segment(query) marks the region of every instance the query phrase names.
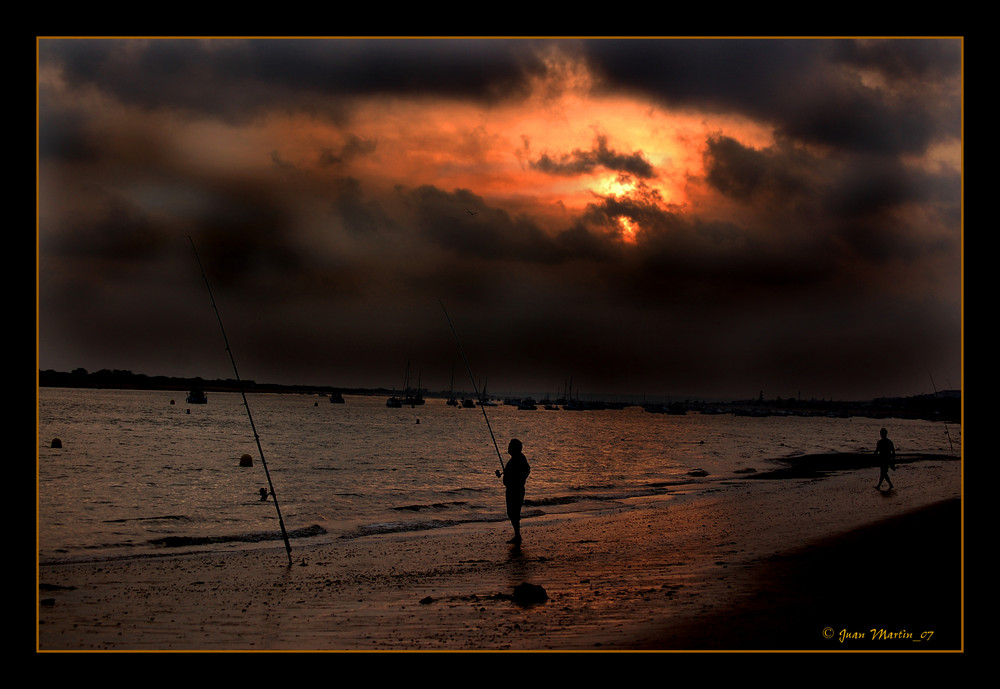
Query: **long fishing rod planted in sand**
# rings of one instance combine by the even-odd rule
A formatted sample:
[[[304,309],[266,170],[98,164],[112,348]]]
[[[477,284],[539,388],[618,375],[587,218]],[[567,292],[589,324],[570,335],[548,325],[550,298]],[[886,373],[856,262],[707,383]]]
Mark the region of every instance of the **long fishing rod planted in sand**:
[[[238,383],[244,406],[246,410],[268,484],[270,493],[273,498],[284,543],[290,567],[292,563],[291,550],[288,535],[281,514],[277,498],[264,456],[259,437],[253,419],[245,392],[237,368],[234,356],[231,349],[226,332],[207,277],[192,238],[189,235],[189,239],[208,291],[212,306],[216,314],[227,352],[231,361],[235,376]]]
[[[505,470],[505,466],[491,426],[486,412],[482,397],[480,393],[467,358],[462,347],[460,340],[443,302],[439,301],[453,333],[464,361],[478,399],[480,403],[480,407],[482,411],[501,466],[501,471]]]
[[[949,444],[951,451],[953,457],[954,455],[954,449],[948,426],[947,420],[945,420],[944,425],[949,442]],[[932,383],[932,387],[936,396],[938,395],[937,390],[934,381],[933,377],[929,370],[928,373]]]

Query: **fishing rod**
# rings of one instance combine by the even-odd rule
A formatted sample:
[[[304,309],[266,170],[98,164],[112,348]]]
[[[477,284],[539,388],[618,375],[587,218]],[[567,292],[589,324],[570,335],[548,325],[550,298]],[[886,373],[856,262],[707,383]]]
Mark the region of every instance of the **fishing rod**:
[[[950,429],[949,431],[947,420],[945,420],[944,423],[946,434],[948,438],[952,456],[954,456],[954,448],[950,434]],[[928,370],[928,374],[931,380],[934,391],[937,397],[937,390],[934,381],[933,377]]]
[[[216,314],[225,345],[226,350],[229,355],[245,408],[248,416],[262,464],[264,469],[271,495],[273,498],[284,543],[290,567],[292,563],[291,548],[274,488],[251,412],[243,385],[238,372],[234,356],[231,349],[227,335],[206,274],[193,240],[189,235],[189,239],[209,294],[212,306]]]
[[[440,304],[455,338],[464,361],[478,399],[480,403],[480,407],[482,411],[501,466],[501,471],[505,470],[505,466],[490,423],[484,404],[467,358],[455,328],[442,301],[438,300]]]

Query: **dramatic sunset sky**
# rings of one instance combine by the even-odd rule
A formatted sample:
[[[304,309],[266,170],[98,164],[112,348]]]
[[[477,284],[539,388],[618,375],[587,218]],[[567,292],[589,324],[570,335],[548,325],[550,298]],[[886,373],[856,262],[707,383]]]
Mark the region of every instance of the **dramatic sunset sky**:
[[[440,303],[447,307],[475,373],[496,394],[560,395],[568,379],[579,393],[739,399],[758,396],[862,400],[962,386],[962,41],[957,39],[320,39],[42,39],[38,46],[38,364],[41,369],[125,369],[151,375],[231,377],[233,373],[189,237],[195,240],[243,378],[272,383],[401,388],[408,361],[426,389],[472,388]]]

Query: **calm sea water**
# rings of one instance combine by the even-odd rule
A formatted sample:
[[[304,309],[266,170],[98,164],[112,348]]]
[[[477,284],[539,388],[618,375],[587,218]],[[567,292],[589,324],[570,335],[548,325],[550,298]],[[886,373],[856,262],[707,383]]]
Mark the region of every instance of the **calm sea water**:
[[[259,490],[268,484],[242,397],[237,393],[210,393],[208,405],[189,405],[181,392],[40,388],[38,404],[38,545],[40,562],[148,556],[193,551],[281,546],[275,503],[260,501]],[[419,407],[387,408],[382,397],[348,396],[342,405],[317,395],[249,394],[249,405],[292,546],[381,533],[443,528],[474,521],[505,521],[502,488],[493,471],[501,465],[481,409],[452,408],[436,398]],[[486,411],[502,455],[511,436],[521,438],[532,469],[524,515],[561,513],[567,517],[605,508],[626,509],[635,497],[671,497],[775,467],[775,459],[826,452],[871,452],[883,424],[902,453],[959,454],[960,426],[900,419],[765,417],[690,414],[678,416],[646,413],[639,407],[601,411],[525,410],[502,404]],[[253,467],[239,466],[243,454],[252,456]]]

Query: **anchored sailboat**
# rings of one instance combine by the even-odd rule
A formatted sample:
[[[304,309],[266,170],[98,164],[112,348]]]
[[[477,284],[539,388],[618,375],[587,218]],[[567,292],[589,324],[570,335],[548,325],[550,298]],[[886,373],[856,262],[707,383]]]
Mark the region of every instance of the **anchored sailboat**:
[[[408,359],[404,378],[403,395],[404,396],[400,397],[394,393],[389,397],[386,403],[386,407],[396,408],[400,408],[404,406],[411,406],[423,405],[425,402],[420,387],[420,380],[418,372],[418,382],[416,392],[409,387],[410,371],[410,363]]]

